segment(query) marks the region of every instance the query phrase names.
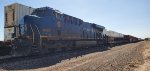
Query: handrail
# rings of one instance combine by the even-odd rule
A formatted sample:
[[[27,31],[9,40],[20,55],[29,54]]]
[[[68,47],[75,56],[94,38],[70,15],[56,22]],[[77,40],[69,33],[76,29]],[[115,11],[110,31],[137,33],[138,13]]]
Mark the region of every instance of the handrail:
[[[40,47],[41,45],[41,34],[38,27],[36,26],[38,25],[35,25],[36,29],[37,29],[40,36]]]
[[[30,23],[30,27],[32,31],[32,33],[33,39],[32,40],[34,44],[34,32],[32,27]]]

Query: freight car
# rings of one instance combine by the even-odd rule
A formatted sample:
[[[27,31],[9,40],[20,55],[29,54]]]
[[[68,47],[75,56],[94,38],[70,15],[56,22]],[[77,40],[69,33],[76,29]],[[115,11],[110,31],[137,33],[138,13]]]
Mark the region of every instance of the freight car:
[[[119,44],[133,43],[140,41],[142,41],[142,39],[129,35],[125,35],[114,31],[107,31],[106,28],[103,32],[103,35],[104,33],[107,37],[107,39],[105,40],[107,40],[106,44],[110,46],[121,45]]]
[[[124,35],[124,41],[127,43],[131,43],[140,41],[141,39],[138,38],[130,35]]]
[[[22,18],[19,25],[13,26],[15,31],[13,32],[11,37],[15,39],[13,40],[11,40],[11,54],[14,56],[25,56],[35,54],[43,54],[51,52],[59,51],[63,51],[73,49],[84,47],[100,46],[105,45],[117,44],[121,44],[125,42],[132,42],[136,40],[135,37],[133,40],[133,37],[126,37],[122,34],[119,34],[119,37],[117,32],[113,32],[117,34],[115,35],[116,34],[111,35],[106,32],[108,34],[104,34],[104,30],[106,30],[104,26],[98,25],[93,23],[85,22],[82,20],[72,16],[65,14],[62,13],[57,10],[47,7],[42,7],[44,8],[38,8],[33,11],[31,15],[27,15]],[[19,36],[14,34],[19,33]],[[15,29],[18,28],[20,29]]]
[[[113,31],[112,31],[108,30],[110,31],[104,30],[103,35],[104,33],[107,37],[106,41],[107,39],[107,45],[111,45],[110,46],[123,44],[125,42],[124,37],[124,35],[120,33]]]

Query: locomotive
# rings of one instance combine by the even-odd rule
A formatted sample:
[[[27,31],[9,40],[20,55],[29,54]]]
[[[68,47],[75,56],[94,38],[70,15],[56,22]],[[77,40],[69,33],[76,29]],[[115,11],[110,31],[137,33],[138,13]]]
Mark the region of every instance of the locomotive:
[[[12,42],[11,40],[11,46],[12,50],[11,51],[11,55],[16,56],[25,56],[35,54],[43,54],[51,52],[60,51],[64,51],[78,48],[85,47],[100,46],[105,45],[116,44],[120,44],[134,42],[138,41],[139,40],[135,37],[131,37],[126,35],[121,34],[121,36],[117,37],[118,36],[113,36],[109,34],[106,33],[108,32],[107,30],[105,34],[104,31],[105,30],[106,30],[104,26],[98,25],[94,23],[85,22],[82,20],[72,16],[65,14],[62,13],[57,10],[47,7],[41,7],[43,8],[38,8],[33,11],[31,15],[27,15],[22,18],[20,23],[19,26],[15,26],[20,28],[18,32],[14,32],[14,36],[13,34],[12,37],[16,37],[15,33],[19,33],[19,37],[15,38]]]

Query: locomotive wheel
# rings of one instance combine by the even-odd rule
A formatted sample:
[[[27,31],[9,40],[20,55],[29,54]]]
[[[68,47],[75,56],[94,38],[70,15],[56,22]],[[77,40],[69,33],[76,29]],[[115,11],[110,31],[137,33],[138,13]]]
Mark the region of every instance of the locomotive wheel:
[[[16,41],[12,48],[11,55],[14,56],[27,56],[31,53],[31,49],[32,45],[31,47],[32,42],[25,40],[20,39]]]
[[[12,46],[11,55],[15,57],[16,55],[17,57],[16,47],[14,46]]]

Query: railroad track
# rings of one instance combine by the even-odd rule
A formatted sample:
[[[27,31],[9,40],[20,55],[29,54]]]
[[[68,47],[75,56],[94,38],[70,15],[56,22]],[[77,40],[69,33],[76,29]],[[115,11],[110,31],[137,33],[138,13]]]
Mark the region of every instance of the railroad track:
[[[7,56],[1,56],[0,59],[0,64],[5,63],[17,61],[21,60],[25,58],[27,58],[27,56],[24,56],[14,57],[10,55],[5,55]]]
[[[9,55],[5,55],[7,56],[1,56],[0,59],[0,64],[12,62],[20,61],[24,60],[28,60],[38,58],[44,57],[44,55],[40,56],[41,55],[36,55],[24,56],[20,56],[16,57]]]
[[[100,47],[90,47],[88,48],[78,49],[74,50],[64,51],[56,52],[43,55],[36,55],[24,56],[14,57],[10,55],[2,56],[0,56],[0,64],[13,62],[27,60],[36,59],[44,57],[51,56],[51,57],[56,56],[63,57],[65,53],[66,54],[72,54],[76,56],[84,55],[85,54],[94,52],[99,51],[104,51],[109,49],[103,49]],[[78,54],[74,54],[77,52],[78,52]],[[79,54],[81,55],[78,55]]]

